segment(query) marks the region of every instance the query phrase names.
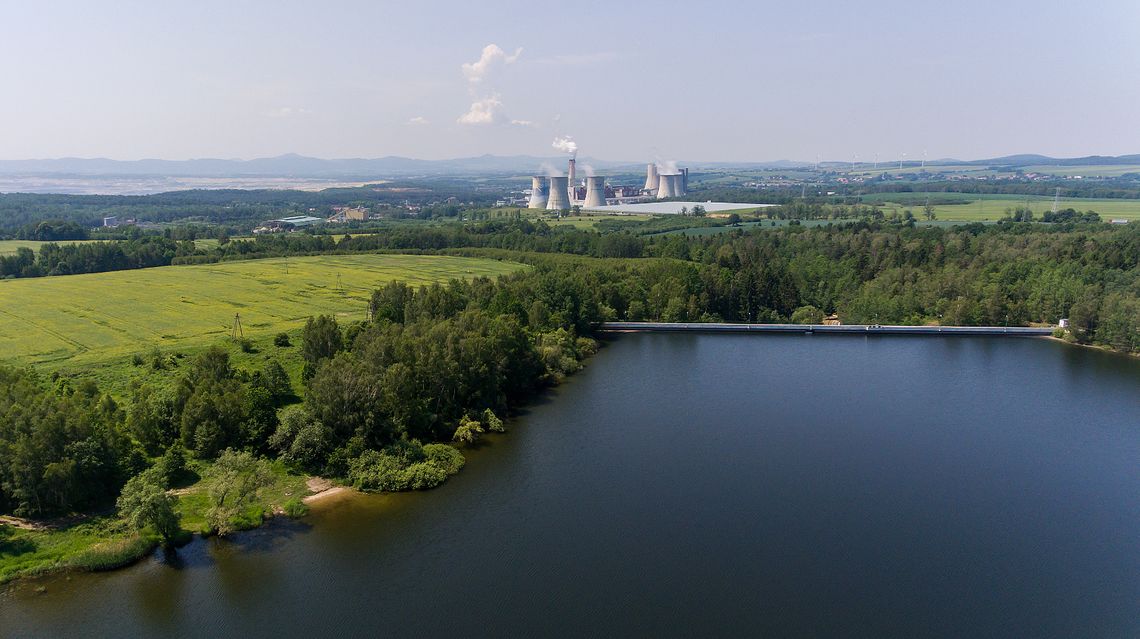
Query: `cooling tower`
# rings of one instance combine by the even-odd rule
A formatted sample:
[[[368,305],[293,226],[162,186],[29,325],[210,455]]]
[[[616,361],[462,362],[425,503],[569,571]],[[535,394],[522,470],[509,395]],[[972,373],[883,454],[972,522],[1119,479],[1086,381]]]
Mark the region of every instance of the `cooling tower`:
[[[534,176],[532,179],[532,192],[528,206],[529,209],[546,209],[548,195],[547,188],[547,184],[545,178],[541,176]]]
[[[678,184],[677,178],[680,176],[673,174],[661,174],[659,177],[659,185],[657,191],[657,198],[661,199],[678,196],[675,189]]]
[[[546,206],[546,210],[566,210],[570,209],[570,204],[568,190],[568,182],[569,178],[564,176],[560,177],[553,176],[549,178],[549,195]]]
[[[590,176],[586,178],[587,188],[585,199],[583,205],[586,208],[592,208],[606,206],[604,179],[602,176]]]
[[[644,190],[649,191],[653,191],[659,188],[659,177],[656,165],[655,163],[649,163],[647,166],[647,175]]]

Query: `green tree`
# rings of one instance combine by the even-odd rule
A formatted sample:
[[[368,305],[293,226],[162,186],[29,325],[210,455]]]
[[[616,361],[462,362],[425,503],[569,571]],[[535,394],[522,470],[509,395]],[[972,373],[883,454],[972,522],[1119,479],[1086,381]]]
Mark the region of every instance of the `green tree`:
[[[207,493],[211,505],[206,515],[207,525],[221,537],[234,532],[248,513],[246,511],[254,506],[261,489],[271,484],[273,480],[272,470],[265,460],[256,458],[250,453],[226,449],[219,457],[208,473],[207,484]]]
[[[483,422],[489,432],[502,433],[506,431],[503,421],[489,408],[484,410],[483,415]]]
[[[465,414],[458,425],[452,438],[455,442],[469,445],[475,443],[484,432],[483,425],[478,421]]]
[[[128,480],[124,486],[116,503],[120,515],[135,529],[142,529],[149,526],[158,534],[164,544],[169,545],[175,540],[180,529],[180,517],[174,510],[174,499],[165,492],[163,479],[153,469],[144,472]]]
[[[343,338],[338,325],[334,317],[327,315],[321,315],[315,318],[310,317],[307,321],[302,334],[302,356],[305,362],[302,376],[306,381],[312,378],[321,362],[332,357],[343,348]]]
[[[814,306],[809,305],[799,307],[792,313],[791,322],[795,324],[821,324],[824,317],[824,312]]]

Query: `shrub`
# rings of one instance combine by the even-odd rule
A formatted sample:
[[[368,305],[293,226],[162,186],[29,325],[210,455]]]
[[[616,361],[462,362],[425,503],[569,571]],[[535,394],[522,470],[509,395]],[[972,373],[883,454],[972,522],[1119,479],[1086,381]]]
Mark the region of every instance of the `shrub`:
[[[286,333],[278,333],[274,338],[273,342],[275,346],[283,348],[291,346],[290,336]]]
[[[483,422],[486,426],[486,429],[490,432],[502,433],[506,430],[502,420],[489,408],[483,412]]]
[[[457,474],[465,464],[465,459],[461,452],[454,447],[444,444],[428,444],[423,447],[427,464],[431,464],[443,470],[449,475]]]
[[[257,351],[254,347],[253,342],[249,339],[239,339],[239,345],[243,353],[254,353]]]
[[[458,472],[466,461],[457,449],[444,444],[429,444],[421,447],[417,442],[403,442],[398,446],[389,446],[382,451],[368,450],[350,462],[349,475],[355,487],[365,490],[396,491],[429,489],[442,484],[449,476]]]
[[[301,517],[307,514],[309,510],[308,506],[299,498],[292,498],[283,504],[283,510],[288,517],[295,518]]]
[[[824,317],[823,311],[816,307],[811,305],[807,305],[796,308],[791,315],[791,323],[796,324],[822,324]]]
[[[483,425],[477,420],[473,419],[469,415],[464,415],[456,429],[453,435],[453,441],[469,445],[474,443],[484,431]]]

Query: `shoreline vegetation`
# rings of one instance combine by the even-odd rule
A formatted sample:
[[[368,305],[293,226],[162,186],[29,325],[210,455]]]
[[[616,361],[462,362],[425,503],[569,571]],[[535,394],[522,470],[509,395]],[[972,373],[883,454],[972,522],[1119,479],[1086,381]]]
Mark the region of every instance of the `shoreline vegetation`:
[[[353,489],[367,491],[423,490],[439,485],[463,468],[463,449],[487,433],[504,431],[504,420],[543,388],[558,384],[597,351],[594,328],[605,321],[715,322],[816,324],[835,313],[847,324],[1026,326],[1071,320],[1063,339],[1134,354],[1140,351],[1140,229],[1086,224],[1044,229],[1026,223],[941,229],[861,222],[829,226],[740,229],[710,236],[637,235],[638,222],[601,232],[552,227],[524,218],[404,229],[385,235],[347,237],[334,243],[337,253],[426,252],[523,264],[496,278],[455,273],[455,279],[415,285],[389,279],[361,301],[366,309],[349,317],[317,313],[292,327],[245,325],[246,332],[215,330],[201,347],[114,353],[99,362],[97,344],[81,345],[90,358],[82,366],[0,367],[0,512],[27,521],[50,521],[81,512],[82,518],[39,530],[0,523],[0,582],[60,568],[109,569],[134,561],[161,545],[175,548],[195,533],[225,536],[277,515],[302,516],[310,505]],[[332,238],[299,235],[250,241],[263,256],[318,253]],[[82,310],[115,330],[135,330],[93,305]],[[47,327],[66,335],[73,317]],[[272,285],[288,289],[283,272]]]

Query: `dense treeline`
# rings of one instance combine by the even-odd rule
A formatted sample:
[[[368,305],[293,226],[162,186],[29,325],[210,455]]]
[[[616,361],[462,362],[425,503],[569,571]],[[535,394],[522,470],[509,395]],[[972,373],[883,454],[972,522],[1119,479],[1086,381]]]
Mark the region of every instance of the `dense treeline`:
[[[1053,197],[1059,187],[1061,198],[1140,199],[1140,185],[1135,178],[1115,178],[1092,180],[1032,180],[1026,179],[1004,180],[930,180],[917,178],[900,180],[890,179],[885,175],[859,183],[839,182],[835,176],[825,176],[807,185],[805,190],[803,184],[784,184],[765,187],[761,189],[730,185],[711,184],[694,186],[688,195],[689,199],[747,203],[789,204],[801,200],[805,193],[809,200],[853,204],[861,203],[863,196],[886,194],[921,194],[924,199],[929,196],[933,202],[940,203],[939,194],[1020,195],[1043,197]],[[830,196],[817,195],[829,191],[837,194]],[[961,202],[961,195],[957,195],[955,202]]]
[[[145,465],[145,455],[126,433],[124,412],[110,397],[100,394],[94,384],[86,383],[73,387],[65,382],[51,383],[28,370],[0,367],[0,512],[29,516],[57,514],[100,506],[115,496],[125,481]]]
[[[50,243],[41,245],[37,253],[26,247],[19,248],[13,256],[0,256],[0,278],[51,276],[92,273],[170,265],[176,257],[194,254],[196,250],[193,241],[178,242],[161,236],[144,236],[134,240],[64,244]]]
[[[980,225],[952,228],[883,228],[863,222],[842,227],[799,228],[719,235],[682,241],[673,236],[658,239],[645,248],[647,254],[687,259],[718,268],[697,294],[708,300],[702,312],[734,321],[774,321],[791,319],[797,308],[838,314],[845,323],[1023,325],[1036,322],[1053,323],[1070,317],[1076,339],[1107,345],[1121,351],[1140,351],[1140,228],[1111,228],[1105,225],[1050,228],[1023,223],[991,228]]]
[[[192,220],[204,223],[241,226],[247,230],[266,220],[285,216],[307,214],[330,215],[334,206],[397,206],[408,203],[424,207],[423,216],[454,217],[459,209],[454,203],[461,202],[484,206],[491,205],[501,193],[488,191],[461,179],[437,178],[393,182],[378,186],[335,188],[313,191],[268,189],[252,190],[235,189],[189,190],[147,195],[88,195],[12,193],[0,195],[0,238],[59,240],[84,238],[78,237],[27,237],[40,223],[51,220],[53,225],[74,224],[81,230],[100,226],[103,218],[111,216],[155,223],[166,223]]]

